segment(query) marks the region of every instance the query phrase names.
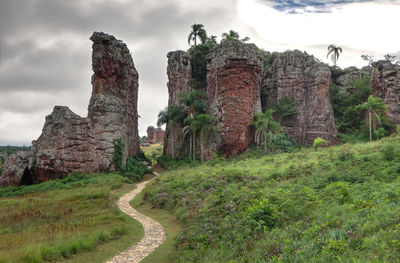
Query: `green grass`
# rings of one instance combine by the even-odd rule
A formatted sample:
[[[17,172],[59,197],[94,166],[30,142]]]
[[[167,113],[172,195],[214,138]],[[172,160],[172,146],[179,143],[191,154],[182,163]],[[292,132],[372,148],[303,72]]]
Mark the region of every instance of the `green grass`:
[[[346,145],[316,150],[304,148],[291,152],[264,156],[245,154],[237,158],[212,160],[203,165],[190,164],[177,169],[171,169],[163,174],[160,181],[156,182],[144,197],[157,207],[165,209],[177,216],[184,227],[176,238],[177,257],[175,262],[397,262],[400,256],[400,137],[389,137],[376,142]]]
[[[0,188],[0,262],[98,262],[102,262],[129,247],[143,237],[143,229],[139,223],[119,211],[115,205],[115,201],[124,193],[133,189],[134,185],[124,184],[126,178],[116,174],[95,174],[91,175],[73,174],[65,179],[52,181],[37,185],[17,187]]]
[[[151,188],[152,184],[149,184],[139,195],[132,200],[130,204],[136,209],[140,212],[154,219],[160,223],[164,228],[167,234],[167,238],[165,242],[151,254],[140,262],[145,263],[151,263],[155,262],[160,263],[170,263],[175,262],[176,256],[174,243],[174,239],[181,230],[181,226],[178,220],[166,210],[155,208],[153,206],[149,201],[143,200],[144,197]]]

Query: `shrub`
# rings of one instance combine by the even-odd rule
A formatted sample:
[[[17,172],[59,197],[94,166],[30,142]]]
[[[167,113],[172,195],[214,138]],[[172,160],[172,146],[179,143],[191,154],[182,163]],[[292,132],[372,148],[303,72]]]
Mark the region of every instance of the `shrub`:
[[[328,145],[327,141],[319,137],[318,137],[314,140],[313,145],[313,147],[315,150],[319,150],[317,149],[321,146],[326,146]]]
[[[253,227],[257,230],[269,230],[273,228],[278,225],[278,218],[277,211],[269,204],[268,199],[264,199],[259,201],[257,200],[253,200],[253,205],[249,207],[248,207],[246,212],[248,217],[253,221]]]

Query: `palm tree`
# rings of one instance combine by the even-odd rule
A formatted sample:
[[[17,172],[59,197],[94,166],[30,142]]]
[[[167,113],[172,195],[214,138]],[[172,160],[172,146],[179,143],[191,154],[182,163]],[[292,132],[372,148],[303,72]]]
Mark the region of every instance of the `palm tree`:
[[[168,125],[172,128],[170,129],[172,138],[171,142],[172,158],[175,158],[174,139],[175,141],[174,132],[174,128],[178,125],[176,124],[182,123],[182,121],[184,117],[185,112],[182,106],[174,104],[171,104],[171,105],[167,107],[162,111],[159,113],[158,117],[157,126],[159,127],[166,123]]]
[[[200,92],[196,90],[193,90],[188,93],[181,93],[180,95],[182,104],[186,106],[187,112],[187,116],[184,121],[185,127],[181,130],[184,138],[188,133],[190,136],[190,143],[189,156],[191,156],[193,148],[193,160],[195,160],[195,146],[196,140],[195,136],[196,130],[191,124],[194,118],[197,114],[205,113],[207,106],[207,102],[208,101],[204,100],[205,95]]]
[[[193,41],[194,41],[194,46],[198,45],[197,44],[197,38],[199,37],[201,41],[203,44],[205,43],[207,39],[207,35],[203,25],[201,24],[194,24],[191,26],[192,30],[188,37],[188,43],[190,46],[190,42]]]
[[[273,119],[273,115],[274,111],[273,109],[268,109],[265,113],[257,112],[254,116],[254,121],[253,123],[256,129],[255,135],[255,139],[257,146],[257,148],[263,139],[264,139],[264,154],[268,153],[267,152],[267,144],[270,144],[271,142],[279,140],[281,136],[278,136],[280,132],[281,128],[280,124]]]
[[[212,116],[202,113],[204,114],[200,114],[196,115],[191,124],[192,127],[195,132],[193,133],[199,132],[200,142],[201,162],[204,163],[205,155],[205,145],[210,144],[211,140],[215,138],[216,133],[215,120]]]
[[[371,142],[372,140],[372,132],[376,127],[376,121],[378,121],[380,125],[380,123],[381,123],[379,114],[385,113],[387,110],[387,106],[381,98],[376,98],[371,95],[370,94],[367,101],[362,104],[357,106],[356,109],[362,110],[366,111],[366,114],[365,119],[366,123],[369,127],[369,136]]]
[[[238,32],[237,32],[233,30],[229,30],[229,32],[228,33],[224,33],[223,32],[222,37],[229,40],[239,40],[239,36]]]
[[[222,37],[228,40],[239,40],[243,42],[249,41],[250,39],[249,37],[245,37],[241,39],[239,39],[239,33],[233,30],[231,30],[227,33],[223,33],[222,36]]]
[[[334,45],[330,45],[328,46],[328,50],[327,59],[330,55],[331,57],[331,59],[334,65],[335,68],[336,66],[336,64],[339,57],[342,52],[342,48]]]

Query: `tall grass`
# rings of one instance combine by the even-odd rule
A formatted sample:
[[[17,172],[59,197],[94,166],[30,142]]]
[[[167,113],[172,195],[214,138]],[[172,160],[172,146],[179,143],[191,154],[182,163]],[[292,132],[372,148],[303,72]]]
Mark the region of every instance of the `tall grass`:
[[[110,191],[121,187],[126,179],[116,174],[96,174],[92,175],[78,174],[73,174],[64,179],[52,181],[36,185],[15,187],[0,188],[0,262],[58,262],[80,253],[93,250],[99,245],[121,237],[126,234],[131,222],[114,206],[115,198]],[[140,230],[138,234],[140,239]]]
[[[222,159],[211,161],[202,166],[191,167],[190,165],[166,172],[145,196],[154,206],[170,210],[177,216],[184,225],[184,229],[178,236],[176,243],[179,262],[396,262],[400,256],[400,137],[391,137],[372,143],[356,144],[320,149],[317,153],[310,148],[303,148],[290,153],[275,154],[261,157],[250,154],[227,160]]]

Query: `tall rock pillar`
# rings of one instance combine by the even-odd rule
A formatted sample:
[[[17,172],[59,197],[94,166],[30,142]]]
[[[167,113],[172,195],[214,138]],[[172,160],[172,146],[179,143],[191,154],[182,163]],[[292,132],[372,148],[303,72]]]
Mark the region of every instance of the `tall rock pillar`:
[[[372,64],[371,85],[371,89],[372,95],[382,98],[388,106],[388,117],[396,124],[400,124],[400,66],[393,64],[389,61],[382,60]]]
[[[337,137],[337,131],[335,125],[333,111],[329,98],[329,89],[331,73],[327,65],[316,61],[314,57],[300,51],[296,50],[282,53],[274,60],[272,67],[264,73],[262,88],[262,94],[263,108],[272,108],[276,102],[286,97],[290,98],[295,103],[298,114],[287,119],[283,119],[281,124],[283,129],[288,131],[289,136],[299,144],[312,144],[315,138],[320,137],[326,140],[330,144],[334,144],[338,142]]]
[[[254,142],[254,132],[251,127],[255,112],[261,111],[260,92],[260,84],[262,73],[263,64],[257,47],[253,44],[247,44],[240,41],[224,40],[212,50],[208,57],[207,72],[208,112],[215,117],[218,133],[216,145],[217,151],[228,157],[236,155],[246,149],[249,143]]]
[[[191,70],[190,57],[188,53],[183,51],[173,51],[168,53],[168,65],[167,69],[168,79],[168,91],[169,95],[168,106],[175,104],[180,105],[180,93],[184,92],[186,93],[191,91]],[[180,147],[182,146],[183,140],[181,133],[182,133],[182,129],[181,125],[176,125],[172,127],[167,123],[164,139],[164,143],[163,154],[173,157],[177,157],[179,152]]]

